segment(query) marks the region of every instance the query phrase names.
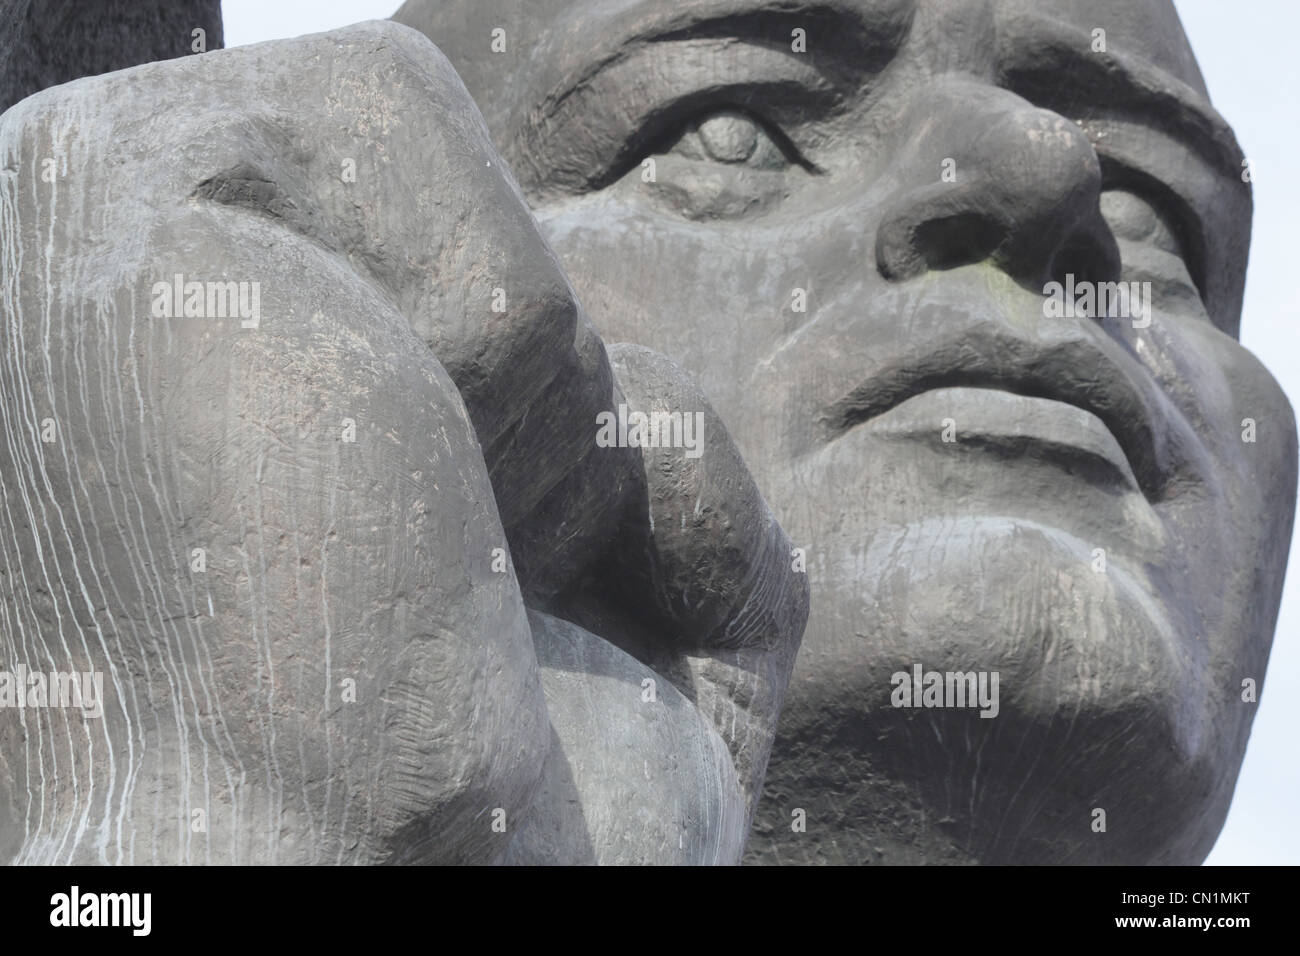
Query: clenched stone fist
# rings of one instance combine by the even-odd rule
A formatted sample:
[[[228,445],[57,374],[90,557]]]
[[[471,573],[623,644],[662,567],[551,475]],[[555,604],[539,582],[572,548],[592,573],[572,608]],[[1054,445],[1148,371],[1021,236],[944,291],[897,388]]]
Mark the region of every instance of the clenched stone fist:
[[[18,862],[738,862],[807,610],[806,581],[718,417],[675,365],[645,348],[606,348],[592,329],[455,72],[430,41],[400,25],[373,22],[333,33],[153,64],[43,91],[0,116],[0,669],[102,676],[102,717],[25,694],[0,710],[0,859]]]

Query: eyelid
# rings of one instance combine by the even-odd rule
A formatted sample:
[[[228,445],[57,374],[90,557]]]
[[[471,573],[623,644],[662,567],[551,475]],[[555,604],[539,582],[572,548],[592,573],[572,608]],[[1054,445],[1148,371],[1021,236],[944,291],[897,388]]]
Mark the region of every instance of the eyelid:
[[[609,185],[650,148],[694,115],[728,106],[752,112],[761,103],[768,130],[775,127],[794,144],[797,129],[819,122],[844,105],[844,95],[812,67],[783,54],[744,43],[684,39],[643,48],[617,63],[608,65],[574,89],[548,101],[529,120],[507,150],[525,191],[533,195],[586,193]]]

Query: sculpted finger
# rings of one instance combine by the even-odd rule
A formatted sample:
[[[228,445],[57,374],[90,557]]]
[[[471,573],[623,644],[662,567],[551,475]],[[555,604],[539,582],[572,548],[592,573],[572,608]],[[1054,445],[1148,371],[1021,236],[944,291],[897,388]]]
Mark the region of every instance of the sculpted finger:
[[[783,699],[808,614],[808,582],[788,538],[770,512],[723,424],[700,392],[678,367],[661,355],[636,345],[610,346],[611,363],[627,401],[618,416],[626,418],[629,432],[644,422],[640,437],[644,484],[621,535],[609,586],[655,623],[626,631],[623,646],[683,690],[712,721],[730,748],[751,816],[764,774]],[[679,442],[672,438],[680,422]]]
[[[808,582],[793,559],[793,546],[764,501],[726,429],[701,392],[676,365],[658,353],[638,346],[622,344],[610,347],[611,360],[626,400],[625,410],[604,419],[629,445],[640,445],[645,479],[645,504],[633,533],[643,537],[643,547],[626,549],[632,592],[648,596],[657,611],[673,624],[672,633],[685,647],[731,649],[750,647],[769,649],[798,643],[808,614]]]
[[[283,55],[283,44],[238,49],[207,58],[203,111],[221,117],[213,134],[187,148],[187,163],[199,171],[196,199],[266,217],[338,254],[394,305],[457,385],[472,420],[524,589],[544,599],[571,581],[610,530],[626,484],[637,465],[632,453],[591,455],[591,421],[611,403],[613,383],[605,351],[494,146],[478,110],[446,58],[424,35],[395,23],[379,21],[292,41],[293,55],[320,75],[288,115],[281,107],[281,66],[256,63]]]
[[[552,741],[535,807],[512,838],[505,862],[519,864],[599,864],[702,865],[738,863],[748,830],[746,797],[727,746],[715,727],[684,694],[637,659],[602,638],[560,618],[529,611],[552,728]]]

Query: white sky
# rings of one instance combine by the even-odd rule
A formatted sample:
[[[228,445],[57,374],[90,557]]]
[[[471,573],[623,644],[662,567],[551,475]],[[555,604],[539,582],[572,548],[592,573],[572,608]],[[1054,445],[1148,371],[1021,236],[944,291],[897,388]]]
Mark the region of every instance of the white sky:
[[[1294,406],[1300,405],[1300,288],[1290,253],[1296,248],[1300,214],[1300,189],[1293,164],[1300,147],[1296,100],[1300,87],[1300,62],[1293,48],[1291,27],[1300,27],[1300,6],[1292,0],[1255,0],[1250,5],[1227,4],[1220,0],[1175,0],[1206,80],[1214,105],[1229,120],[1254,168],[1255,215],[1241,339],[1277,377]],[[1294,545],[1267,679],[1228,822],[1206,864],[1300,864],[1300,767],[1296,742],[1300,716],[1300,647],[1295,640],[1300,629],[1300,560]]]
[[[1300,151],[1300,128],[1295,98],[1300,94],[1300,58],[1292,48],[1300,25],[1300,5],[1293,0],[1255,0],[1248,7],[1216,0],[1175,0],[1216,107],[1232,124],[1254,168],[1255,219],[1241,340],[1267,364],[1295,405],[1300,402],[1300,285],[1290,252],[1300,241],[1300,178],[1291,168]],[[1293,554],[1266,683],[1227,825],[1206,864],[1300,864],[1300,764],[1296,741],[1300,718],[1300,612],[1299,557]],[[225,45],[232,46],[323,31],[370,19],[390,17],[401,0],[314,0],[309,4],[279,0],[223,0]]]

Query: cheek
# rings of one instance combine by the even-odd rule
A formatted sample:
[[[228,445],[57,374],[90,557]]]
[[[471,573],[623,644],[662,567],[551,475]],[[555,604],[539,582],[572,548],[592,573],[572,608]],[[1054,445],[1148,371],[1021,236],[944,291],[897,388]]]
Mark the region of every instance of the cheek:
[[[781,334],[780,311],[790,312],[791,293],[806,273],[793,249],[769,230],[681,222],[611,198],[594,197],[566,205],[563,211],[540,209],[537,218],[602,336],[610,341],[634,341],[670,353],[690,347],[712,356],[730,349],[740,337],[757,351],[763,338]]]
[[[1297,438],[1294,412],[1280,386],[1260,360],[1229,337],[1207,330],[1198,330],[1201,357],[1213,363],[1224,388],[1205,412],[1212,417],[1204,438],[1217,465],[1224,492],[1219,516],[1230,540],[1235,540],[1238,573],[1250,579],[1241,589],[1239,601],[1263,610],[1266,619],[1279,600],[1294,516],[1297,484]],[[1224,591],[1225,603],[1238,592]]]
[[[698,299],[706,281],[697,244],[668,229],[661,229],[645,215],[615,202],[586,199],[556,215],[542,209],[537,215],[539,224],[560,260],[599,333],[608,342],[632,341],[666,353],[670,342],[689,348],[694,345],[694,330],[700,317]]]
[[[1164,553],[1150,567],[1164,577],[1161,588],[1175,594],[1185,631],[1207,641],[1210,661],[1235,681],[1254,672],[1268,649],[1281,590],[1293,520],[1296,489],[1296,437],[1293,410],[1276,381],[1256,357],[1204,318],[1192,318],[1156,311],[1151,326],[1138,341],[1151,346],[1153,354],[1140,355],[1165,392],[1187,418],[1204,450],[1205,469],[1192,493],[1172,496],[1158,508],[1170,541]]]
[[[559,210],[540,209],[537,218],[599,334],[607,343],[631,342],[659,351],[685,370],[708,396],[752,465],[760,468],[766,448],[781,430],[773,422],[785,420],[801,382],[770,360],[807,323],[815,319],[818,303],[832,290],[832,282],[819,279],[817,249],[807,238],[764,227],[685,223],[603,195],[572,201]]]
[[[1267,513],[1289,518],[1296,485],[1296,433],[1294,413],[1280,386],[1261,361],[1235,340],[1205,323],[1166,322],[1161,324],[1159,347],[1172,372],[1161,376],[1166,392],[1183,408],[1216,464],[1216,476],[1235,512]],[[1259,529],[1259,519],[1242,526],[1242,531]]]

